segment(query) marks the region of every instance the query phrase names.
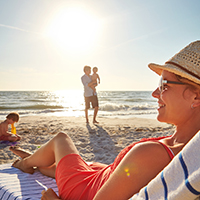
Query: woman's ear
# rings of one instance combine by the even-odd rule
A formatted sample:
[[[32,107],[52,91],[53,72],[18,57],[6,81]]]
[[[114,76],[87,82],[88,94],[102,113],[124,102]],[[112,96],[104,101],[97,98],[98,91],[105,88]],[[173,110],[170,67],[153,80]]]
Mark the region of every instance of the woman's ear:
[[[198,107],[200,106],[200,90],[199,90],[195,92],[196,96],[193,101],[193,105],[192,103],[193,108]]]

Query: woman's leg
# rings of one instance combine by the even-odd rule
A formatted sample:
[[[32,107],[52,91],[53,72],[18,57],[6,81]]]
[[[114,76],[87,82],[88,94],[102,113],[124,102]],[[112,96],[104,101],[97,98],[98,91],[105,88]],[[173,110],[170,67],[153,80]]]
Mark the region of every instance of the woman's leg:
[[[52,178],[55,178],[56,166],[55,162],[54,164],[48,167],[38,167],[39,171],[44,175]]]
[[[76,153],[74,154],[79,154],[73,142],[70,137],[66,134],[62,132],[60,132],[52,139],[31,155],[21,160],[18,160],[13,163],[13,166],[20,169],[25,172],[29,173],[33,173],[34,171],[33,167],[38,167],[42,169],[42,167],[45,169],[51,167],[52,170],[53,168],[53,172],[51,172],[51,174],[55,174],[55,170],[58,163],[65,155],[71,154]]]
[[[52,166],[46,167],[38,167],[37,169],[44,175],[48,176],[52,178],[55,178],[55,173],[56,167],[55,162]],[[9,149],[16,155],[17,155],[23,159],[32,155],[33,154],[17,146],[11,146]]]
[[[30,156],[31,154],[32,156],[32,153],[23,149],[18,146],[10,146],[9,150],[13,152],[14,154],[22,158],[22,159]]]

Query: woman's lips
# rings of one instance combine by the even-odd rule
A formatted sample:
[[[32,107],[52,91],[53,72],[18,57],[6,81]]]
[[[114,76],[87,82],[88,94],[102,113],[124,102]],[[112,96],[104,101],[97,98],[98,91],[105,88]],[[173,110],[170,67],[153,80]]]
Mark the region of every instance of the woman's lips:
[[[165,105],[165,104],[160,102],[158,102],[158,109],[160,109],[166,106]]]

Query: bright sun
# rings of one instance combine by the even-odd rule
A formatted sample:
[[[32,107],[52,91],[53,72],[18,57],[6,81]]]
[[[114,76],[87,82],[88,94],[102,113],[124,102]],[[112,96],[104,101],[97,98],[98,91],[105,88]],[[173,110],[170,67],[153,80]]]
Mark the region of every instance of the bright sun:
[[[82,51],[91,48],[97,38],[100,31],[100,20],[99,20],[93,15],[86,11],[81,8],[76,7],[72,7],[70,8],[66,8],[62,10],[55,14],[48,27],[47,26],[46,35],[49,37],[55,42],[59,44],[59,45],[67,50],[73,50]]]

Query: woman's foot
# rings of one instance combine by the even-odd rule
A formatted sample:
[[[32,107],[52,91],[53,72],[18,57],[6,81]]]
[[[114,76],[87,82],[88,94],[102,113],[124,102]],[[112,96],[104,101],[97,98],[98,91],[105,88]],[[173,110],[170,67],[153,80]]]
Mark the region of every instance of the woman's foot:
[[[9,149],[16,155],[20,156],[23,159],[30,156],[31,155],[33,155],[29,152],[24,150],[18,146],[11,146]],[[49,167],[41,167],[37,168],[41,173],[45,175],[50,177],[55,178],[55,172],[56,168],[55,164]],[[27,171],[26,169],[21,169],[21,164],[17,162],[19,162],[22,160],[16,160],[13,164],[12,166],[18,168],[23,171],[28,173],[31,173],[31,175],[34,171],[32,169],[28,169],[28,172]]]
[[[12,146],[9,148],[10,150],[11,151],[16,155],[22,158],[23,159],[31,155],[33,155],[29,152],[24,150],[18,146]]]
[[[17,168],[26,173],[33,174],[34,173],[34,169],[31,167],[26,167],[24,163],[24,162],[23,158],[22,160],[17,159],[19,160],[17,160],[11,165],[16,168]]]

